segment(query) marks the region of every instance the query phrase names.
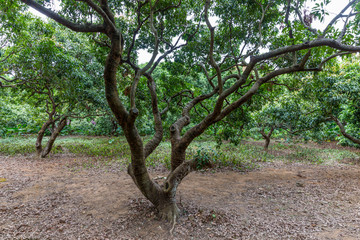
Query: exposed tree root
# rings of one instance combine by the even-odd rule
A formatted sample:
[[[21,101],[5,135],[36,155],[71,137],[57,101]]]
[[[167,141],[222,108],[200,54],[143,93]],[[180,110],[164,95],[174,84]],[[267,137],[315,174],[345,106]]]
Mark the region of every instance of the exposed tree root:
[[[175,236],[173,234],[173,231],[175,227],[177,221],[176,220],[176,219],[177,218],[175,214],[172,221],[173,222],[172,225],[172,229],[171,227],[170,232],[171,236]]]

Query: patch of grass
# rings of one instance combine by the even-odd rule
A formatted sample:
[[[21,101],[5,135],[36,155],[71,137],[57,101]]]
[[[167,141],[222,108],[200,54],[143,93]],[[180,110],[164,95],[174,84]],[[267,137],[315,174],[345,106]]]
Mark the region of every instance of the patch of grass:
[[[122,158],[130,156],[130,150],[124,138],[90,137],[66,137],[57,139],[52,149],[51,153],[54,154],[68,152],[73,154],[86,156],[93,157],[122,157]],[[6,155],[25,154],[29,154],[35,153],[35,147],[36,137],[13,137],[11,138],[0,139],[0,153]],[[48,139],[46,136],[43,141],[43,147],[45,146]]]
[[[326,163],[327,162],[330,163],[337,162],[341,162],[345,159],[359,159],[360,157],[359,155],[354,152],[348,151],[349,150],[331,149],[321,149],[320,154],[322,158],[327,159]]]
[[[236,146],[231,144],[223,144],[218,148],[216,142],[217,141],[200,139],[202,141],[196,141],[188,148],[186,159],[198,159],[198,169],[209,167],[222,168],[229,168],[241,171],[250,171],[259,167],[259,163],[280,160],[286,162],[305,162],[315,164],[330,164],[338,162],[344,162],[344,159],[359,159],[359,154],[343,149],[325,149],[311,148],[298,144],[286,144],[280,143],[272,145],[269,152],[264,151],[262,145],[249,143]],[[115,160],[120,163],[126,165],[130,162],[131,155],[129,147],[124,137],[86,137],[72,136],[58,138],[53,148],[51,154],[64,153],[70,153],[79,156],[85,156],[94,157],[102,162]],[[36,136],[33,135],[28,137],[22,136],[0,139],[0,154],[5,155],[28,154],[35,153],[35,146]],[[171,166],[171,145],[169,141],[165,141],[160,144],[150,156],[146,159],[146,166],[150,168],[164,167],[170,170]],[[87,163],[86,168],[92,168],[93,164]],[[270,152],[273,150],[277,151],[276,157]],[[44,145],[48,139],[44,138]],[[150,138],[145,139],[147,142]]]
[[[170,142],[162,142],[146,160],[146,166],[152,168],[156,168],[160,166],[164,166],[167,169],[171,169],[171,146]]]
[[[0,153],[6,155],[27,154],[31,153],[35,153],[35,144],[36,140],[37,139],[33,138],[15,137],[12,137],[8,138],[4,138],[0,139]]]
[[[320,154],[320,149],[316,149],[308,148],[297,147],[294,152],[285,155],[285,159],[288,161],[293,162],[299,161],[297,162],[307,162],[315,164],[321,164],[325,162],[325,160]]]
[[[218,168],[230,168],[235,169],[241,171],[250,171],[255,169],[259,167],[259,162],[264,162],[271,161],[274,157],[261,149],[264,149],[260,146],[246,144],[242,145],[235,146],[231,144],[223,144],[219,149],[213,148],[216,146],[216,142],[211,142],[197,142],[194,146],[190,148],[188,159],[193,158],[198,159],[199,163],[199,166],[206,166],[210,164]]]
[[[91,138],[87,137],[81,138],[75,137],[77,138],[64,138],[58,140],[54,149],[56,150],[56,146],[61,146],[61,149],[67,149],[71,153],[78,155],[81,155],[93,157],[121,157],[130,156],[130,150],[125,140],[121,138]]]
[[[285,144],[281,142],[277,142],[279,143],[274,144],[271,148],[275,150],[293,149],[296,148],[296,145],[292,144]]]
[[[289,150],[281,156],[280,155],[280,159],[287,162],[306,162],[314,164],[332,164],[337,162],[341,162],[345,159],[355,159],[360,157],[357,154],[348,150],[330,149],[326,149],[312,148],[304,147],[300,145],[292,145],[291,148],[283,148]],[[275,145],[272,149],[279,149],[279,146]]]

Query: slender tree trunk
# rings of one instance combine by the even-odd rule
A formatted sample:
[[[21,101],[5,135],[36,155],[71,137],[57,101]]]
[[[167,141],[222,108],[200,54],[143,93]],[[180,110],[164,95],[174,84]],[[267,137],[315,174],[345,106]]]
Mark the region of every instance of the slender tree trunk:
[[[270,137],[266,137],[265,140],[264,150],[267,151],[268,149],[268,147],[270,143]]]
[[[52,133],[45,147],[42,151],[41,153],[41,157],[44,158],[49,154],[52,148],[55,141],[59,134],[63,129],[66,125],[66,119],[68,118],[63,118],[60,122],[57,127],[56,127],[54,123],[55,128],[54,128]]]
[[[268,134],[265,133],[265,128],[262,128],[260,131],[261,134],[265,140],[264,150],[267,151],[268,151],[268,148],[270,143],[272,132],[273,134],[274,127],[271,127],[271,128]]]

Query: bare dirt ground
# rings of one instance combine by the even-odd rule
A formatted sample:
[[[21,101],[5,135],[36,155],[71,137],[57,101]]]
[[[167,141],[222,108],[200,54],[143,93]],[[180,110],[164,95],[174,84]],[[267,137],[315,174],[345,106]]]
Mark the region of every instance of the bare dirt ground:
[[[301,164],[266,163],[260,170],[248,173],[243,173],[232,171],[212,171],[193,173],[186,178],[178,189],[178,200],[183,213],[175,225],[174,232],[170,235],[171,224],[158,219],[155,209],[142,196],[124,170],[120,170],[119,166],[115,163],[104,166],[94,159],[88,159],[65,155],[56,155],[44,160],[39,160],[32,156],[0,157],[0,239],[224,239],[360,239],[360,166],[340,164],[333,166],[324,166]],[[164,176],[164,172],[152,171],[153,177]]]

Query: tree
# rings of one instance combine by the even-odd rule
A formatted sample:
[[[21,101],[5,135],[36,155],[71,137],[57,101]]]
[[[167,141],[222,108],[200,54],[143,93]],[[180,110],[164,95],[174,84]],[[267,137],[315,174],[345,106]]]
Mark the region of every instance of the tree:
[[[355,55],[343,60],[341,63],[334,63],[327,68],[327,74],[322,73],[318,74],[313,78],[307,78],[307,82],[304,86],[303,93],[304,98],[313,102],[314,105],[317,105],[321,115],[323,116],[324,120],[333,121],[338,126],[340,133],[358,147],[360,144],[360,79],[358,61],[358,56]],[[345,139],[340,139],[340,143],[346,143]]]
[[[27,32],[33,30],[36,34],[19,34],[17,39],[5,48],[6,61],[0,64],[3,70],[2,75],[3,82],[9,84],[2,87],[11,87],[15,89],[21,97],[18,101],[27,103],[37,107],[42,106],[44,114],[46,112],[46,119],[37,135],[36,144],[36,150],[38,155],[44,158],[49,154],[56,139],[65,126],[69,123],[70,118],[80,118],[102,114],[104,112],[98,108],[104,105],[105,101],[98,93],[98,88],[102,89],[101,72],[101,66],[90,52],[91,48],[79,47],[80,42],[83,44],[87,42],[87,38],[82,37],[78,37],[68,31],[56,26],[52,23],[44,24],[40,19],[34,19],[28,14],[27,26],[22,31]],[[46,130],[50,130],[50,137],[44,148],[43,141]]]
[[[176,189],[184,177],[192,171],[200,167],[196,159],[185,160],[186,150],[193,140],[214,124],[222,120],[252,98],[262,85],[281,75],[298,72],[320,71],[328,60],[337,56],[360,51],[360,47],[353,44],[357,41],[357,24],[351,25],[349,21],[355,18],[355,24],[358,19],[355,11],[347,12],[356,8],[358,0],[352,0],[328,25],[324,31],[315,30],[311,25],[314,16],[323,17],[321,6],[312,12],[304,11],[304,1],[209,1],[194,1],[190,0],[178,1],[147,0],[143,1],[87,0],[78,1],[72,0],[61,1],[60,10],[51,9],[51,1],[20,0],[26,4],[74,31],[94,34],[97,41],[109,49],[104,71],[105,90],[108,103],[122,129],[131,149],[131,162],[128,172],[143,195],[153,203],[164,217],[174,220],[179,212],[176,202]],[[150,155],[163,139],[162,111],[160,110],[156,87],[158,80],[153,77],[154,70],[162,60],[167,61],[176,71],[177,77],[192,77],[192,86],[182,86],[183,90],[189,91],[192,99],[184,98],[185,103],[181,114],[169,128],[171,145],[171,171],[162,185],[158,185],[150,177],[145,165],[146,158]],[[138,86],[146,85],[150,94],[154,131],[153,138],[144,145],[137,128],[136,118],[140,115],[136,102]],[[122,92],[118,88],[118,74],[127,70],[133,73],[128,99],[120,96]],[[139,49],[146,49],[153,54],[145,66],[140,67],[137,63]],[[196,107],[201,108],[201,104],[211,106],[208,113],[201,119],[193,117]],[[345,19],[344,28],[340,31],[333,27],[336,20]],[[196,68],[198,73],[189,76]],[[355,38],[348,38],[350,32]],[[174,88],[178,82],[173,82]],[[216,19],[216,26],[212,20]],[[202,88],[197,87],[207,84]]]
[[[264,149],[267,150],[274,130],[283,130],[290,137],[298,136],[303,137],[307,130],[308,131],[318,127],[320,123],[324,122],[325,120],[321,114],[321,112],[318,108],[318,105],[311,101],[304,99],[299,88],[296,89],[277,91],[276,95],[270,96],[269,101],[263,104],[262,108],[260,110],[252,112],[252,116],[253,124],[258,130],[264,139],[265,140]],[[301,85],[301,81],[299,81],[297,85]]]

